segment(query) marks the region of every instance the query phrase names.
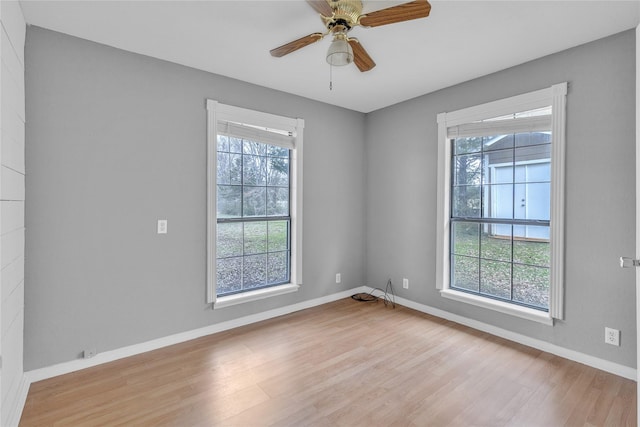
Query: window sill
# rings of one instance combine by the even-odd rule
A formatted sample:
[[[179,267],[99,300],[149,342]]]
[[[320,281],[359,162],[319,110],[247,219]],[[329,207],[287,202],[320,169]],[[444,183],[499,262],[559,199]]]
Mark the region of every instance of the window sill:
[[[553,320],[548,313],[533,309],[519,306],[466,293],[450,289],[440,290],[441,296],[450,299],[496,311],[529,320],[545,324],[551,326],[553,325]]]
[[[218,297],[213,304],[213,308],[217,309],[262,299],[298,291],[301,286],[289,283],[277,286],[270,287],[221,297]]]

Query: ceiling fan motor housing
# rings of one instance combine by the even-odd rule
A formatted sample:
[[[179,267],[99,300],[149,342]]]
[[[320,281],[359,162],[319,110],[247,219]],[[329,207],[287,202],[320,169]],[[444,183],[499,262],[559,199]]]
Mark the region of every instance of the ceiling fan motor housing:
[[[363,8],[361,0],[331,0],[330,4],[333,11],[333,17],[326,17],[329,18],[326,23],[329,30],[338,25],[341,25],[347,28],[348,30],[357,25]]]

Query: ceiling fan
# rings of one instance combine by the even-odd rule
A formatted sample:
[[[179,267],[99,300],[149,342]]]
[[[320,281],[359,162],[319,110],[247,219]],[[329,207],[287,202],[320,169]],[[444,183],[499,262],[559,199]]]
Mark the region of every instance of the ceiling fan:
[[[375,67],[375,63],[356,38],[348,37],[348,32],[356,26],[373,27],[406,21],[425,17],[429,15],[431,7],[427,0],[416,0],[366,14],[362,14],[363,5],[361,0],[307,0],[308,4],[319,14],[327,30],[323,33],[315,32],[271,50],[271,55],[275,57],[281,57],[323,39],[327,34],[332,34],[333,40],[328,50],[326,59],[329,64],[341,66],[354,62],[361,72],[368,71]]]

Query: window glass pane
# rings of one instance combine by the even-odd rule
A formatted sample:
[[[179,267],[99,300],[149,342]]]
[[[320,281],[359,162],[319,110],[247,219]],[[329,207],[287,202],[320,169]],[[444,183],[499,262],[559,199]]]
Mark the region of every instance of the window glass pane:
[[[542,163],[537,163],[526,165],[526,171],[525,182],[545,182],[550,183],[551,177],[550,162],[544,162]]]
[[[229,140],[227,136],[225,135],[218,135],[217,138],[217,151],[228,152],[229,152]]]
[[[453,255],[452,258],[452,287],[478,292],[479,288],[479,259],[477,258]]]
[[[516,166],[515,182],[518,183],[549,182],[551,177],[550,167],[550,163],[544,161],[541,163],[535,163],[520,165]]]
[[[483,137],[483,151],[489,151],[506,149],[513,148],[514,144],[514,137],[513,133],[508,135],[499,135],[489,136]]]
[[[217,152],[217,175],[216,180],[217,184],[230,184],[229,180],[230,176],[229,169],[230,171],[230,164],[229,153],[225,153]]]
[[[510,300],[511,298],[511,263],[507,262],[480,260],[480,292],[489,295]]]
[[[217,226],[217,242],[216,253],[218,258],[224,258],[234,256],[243,256],[243,223],[219,223]]]
[[[453,188],[452,205],[452,217],[480,217],[480,209],[481,205],[480,196],[481,196],[480,185],[476,186],[462,186]]]
[[[216,286],[218,295],[222,295],[238,291],[242,289],[242,281],[243,261],[242,257],[233,258],[218,259],[216,265],[216,273],[217,281]]]
[[[241,155],[218,152],[217,157],[218,157],[217,166],[217,184],[235,184],[240,185],[242,182],[241,178],[242,164],[242,160]]]
[[[267,257],[267,280],[268,284],[277,284],[286,283],[288,280],[288,269],[289,252],[276,252],[274,253],[269,253]]]
[[[551,141],[551,132],[531,132],[527,133],[519,133],[515,135],[515,143],[516,147],[521,147],[530,145],[549,144]]]
[[[514,230],[514,238],[513,261],[517,263],[549,267],[550,265],[550,254],[549,227],[539,226],[522,226],[522,231],[516,235],[516,230]]]
[[[289,157],[269,157],[267,161],[267,185],[272,186],[288,186],[289,182]]]
[[[514,184],[514,218],[518,219],[539,220],[550,220],[550,183],[530,183],[528,184]]]
[[[528,266],[514,264],[513,269],[513,300],[526,304],[543,308],[547,308],[549,304],[549,294],[550,272],[549,268]]]
[[[233,153],[242,153],[243,151],[243,146],[242,139],[237,138],[233,137],[229,137],[229,151]]]
[[[482,165],[481,161],[482,157],[479,153],[470,155],[454,156],[453,173],[453,181],[454,185],[475,185],[480,184],[481,180]]]
[[[476,153],[481,151],[482,147],[482,137],[469,137],[467,138],[456,138],[453,142],[453,153],[456,155],[468,153]]]
[[[243,186],[243,209],[244,217],[261,216],[266,216],[266,187],[255,187]]]
[[[242,160],[242,155],[238,154],[230,154],[229,159],[229,183],[238,185],[242,184],[242,167],[243,169]]]
[[[480,225],[475,223],[459,222],[452,222],[452,243],[451,245],[452,253],[459,255],[466,255],[475,257],[479,257],[479,247],[480,237],[479,233]]]
[[[522,165],[526,166],[526,177],[533,173],[540,173],[539,165],[543,164],[550,165],[550,155],[551,145],[537,145],[527,147],[517,148],[515,151],[515,161],[517,165]],[[547,177],[543,181],[550,181],[550,173],[547,171]],[[533,180],[528,178],[525,182],[530,182]],[[519,177],[519,182],[523,182]]]
[[[267,251],[267,222],[244,222],[244,254],[252,254],[263,253]]]
[[[494,218],[509,219],[513,218],[513,196],[514,186],[511,184],[498,184],[494,185],[484,185],[484,193],[483,216],[485,218]]]
[[[258,142],[246,140],[243,140],[243,153],[253,155],[266,156],[266,144]]]
[[[277,251],[283,251],[289,249],[288,245],[289,239],[288,237],[289,221],[268,221],[268,249],[270,252]]]
[[[242,213],[242,186],[218,185],[217,188],[217,218],[241,217]]]
[[[289,216],[289,189],[279,187],[275,188],[267,187],[267,216]]]
[[[481,252],[480,256],[485,259],[490,260],[511,261],[512,254],[511,225],[509,224],[482,224],[483,230],[481,237]]]
[[[287,157],[288,159],[289,155],[289,150],[286,148],[281,147],[277,146],[269,145],[267,147],[267,154],[270,156]]]
[[[266,185],[266,157],[250,155],[243,155],[243,176],[245,185]]]
[[[483,165],[485,172],[483,179],[483,183],[488,184],[512,183],[514,178],[513,159],[514,151],[510,149],[483,154]]]
[[[243,290],[266,286],[266,265],[267,255],[264,254],[257,255],[245,256],[243,266]]]

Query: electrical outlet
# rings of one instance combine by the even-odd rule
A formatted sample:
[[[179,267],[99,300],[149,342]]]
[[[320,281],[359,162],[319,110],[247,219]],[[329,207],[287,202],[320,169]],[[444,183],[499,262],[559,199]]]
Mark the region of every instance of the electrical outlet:
[[[404,289],[408,289],[409,287],[409,282],[407,278],[403,278],[403,287]]]
[[[342,274],[338,273],[336,275],[335,281],[336,279],[336,283],[341,283],[341,275]]]
[[[157,223],[157,234],[167,234],[168,221],[165,219],[163,220],[158,220]]]
[[[612,328],[605,327],[605,343],[616,346],[620,346],[620,331]]]
[[[95,348],[91,348],[89,349],[85,349],[83,352],[83,357],[86,359],[93,358],[96,354],[96,350]]]

